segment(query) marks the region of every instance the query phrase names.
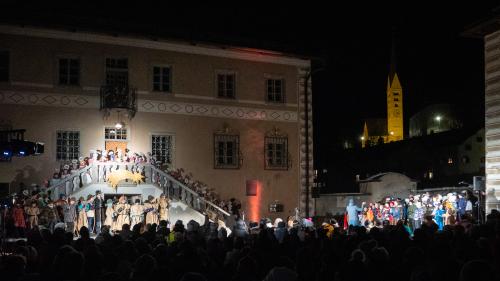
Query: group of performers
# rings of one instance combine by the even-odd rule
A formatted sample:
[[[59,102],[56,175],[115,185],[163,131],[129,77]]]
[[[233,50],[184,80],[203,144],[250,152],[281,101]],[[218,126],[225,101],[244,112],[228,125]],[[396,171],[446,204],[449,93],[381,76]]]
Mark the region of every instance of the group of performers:
[[[462,193],[449,193],[445,195],[437,194],[431,196],[430,193],[411,195],[407,198],[403,199],[386,198],[380,202],[368,203],[363,202],[361,207],[356,206],[352,199],[349,201],[344,218],[344,226],[355,225],[353,226],[361,225],[370,228],[377,224],[386,223],[394,225],[401,221],[408,225],[411,231],[421,227],[426,218],[431,218],[437,225],[439,230],[443,229],[445,225],[452,225],[464,218],[467,215],[472,215],[474,198],[465,192]]]
[[[56,201],[51,201],[45,195],[44,197],[37,195],[33,197],[15,197],[13,207],[3,209],[6,225],[11,226],[10,235],[16,237],[20,237],[24,236],[26,230],[42,226],[53,231],[55,227],[63,226],[67,232],[71,232],[77,236],[80,228],[84,226],[88,228],[90,233],[99,234],[103,225],[107,225],[112,232],[119,232],[125,224],[129,225],[131,230],[136,225],[140,223],[144,226],[150,224],[158,224],[161,220],[169,221],[169,214],[170,200],[163,194],[158,198],[151,196],[144,202],[137,198],[133,203],[128,202],[127,197],[122,196],[117,199],[109,199],[104,202],[104,195],[98,190],[95,195],[90,195],[85,199],[81,196],[77,201],[74,197],[70,198],[63,197]]]

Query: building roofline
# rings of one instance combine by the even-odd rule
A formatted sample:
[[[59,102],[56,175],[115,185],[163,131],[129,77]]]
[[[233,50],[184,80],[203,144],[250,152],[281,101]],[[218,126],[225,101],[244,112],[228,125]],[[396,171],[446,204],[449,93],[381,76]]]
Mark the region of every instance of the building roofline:
[[[83,30],[56,28],[48,28],[32,26],[5,24],[0,24],[0,33],[4,34],[36,37],[43,38],[68,40],[86,42],[135,47],[162,50],[193,54],[212,56],[243,60],[258,62],[288,65],[307,68],[311,67],[311,57],[302,56],[289,54],[276,51],[227,45],[220,45],[211,43],[193,42],[178,40],[153,38],[131,34],[113,34]]]
[[[491,11],[490,14],[477,21],[466,26],[464,31],[460,34],[465,37],[476,38],[483,38],[487,35],[496,31],[500,30],[500,5]]]

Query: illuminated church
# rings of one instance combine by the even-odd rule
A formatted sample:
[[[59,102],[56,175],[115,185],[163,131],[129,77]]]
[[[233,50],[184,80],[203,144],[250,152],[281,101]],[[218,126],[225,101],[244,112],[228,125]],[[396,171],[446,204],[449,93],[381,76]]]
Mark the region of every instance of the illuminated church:
[[[367,119],[364,123],[363,134],[361,138],[363,148],[369,146],[396,141],[404,140],[403,113],[403,91],[396,68],[396,57],[394,44],[392,45],[390,69],[387,81],[387,119]]]

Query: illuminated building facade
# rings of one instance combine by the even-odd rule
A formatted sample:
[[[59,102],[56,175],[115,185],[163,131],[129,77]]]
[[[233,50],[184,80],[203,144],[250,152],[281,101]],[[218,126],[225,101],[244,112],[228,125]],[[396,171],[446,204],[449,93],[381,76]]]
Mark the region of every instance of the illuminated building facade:
[[[310,75],[311,61],[306,58],[269,51],[187,42],[163,40],[128,35],[73,31],[22,26],[2,25],[0,29],[0,118],[2,129],[26,129],[25,138],[45,142],[45,153],[36,157],[14,157],[10,162],[0,163],[0,182],[9,183],[12,190],[16,189],[19,183],[41,183],[63,164],[89,155],[89,151],[99,149],[151,153],[171,168],[182,168],[195,179],[204,182],[224,199],[236,198],[242,201],[244,211],[249,212],[251,201],[245,191],[247,180],[259,181],[258,207],[252,206],[252,213],[260,216],[283,217],[293,214],[296,207],[304,212],[306,208],[307,184],[313,182],[312,129],[312,99]],[[283,213],[269,213],[269,205],[277,201],[284,205]]]

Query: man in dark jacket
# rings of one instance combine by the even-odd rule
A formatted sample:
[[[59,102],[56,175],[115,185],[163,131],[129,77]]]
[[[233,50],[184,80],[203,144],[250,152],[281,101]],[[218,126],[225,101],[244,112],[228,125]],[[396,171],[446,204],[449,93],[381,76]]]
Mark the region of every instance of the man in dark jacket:
[[[96,196],[93,202],[94,206],[95,216],[95,233],[98,235],[100,233],[102,224],[103,213],[104,207],[103,209],[103,204],[104,200],[102,192],[98,190],[96,192]]]

